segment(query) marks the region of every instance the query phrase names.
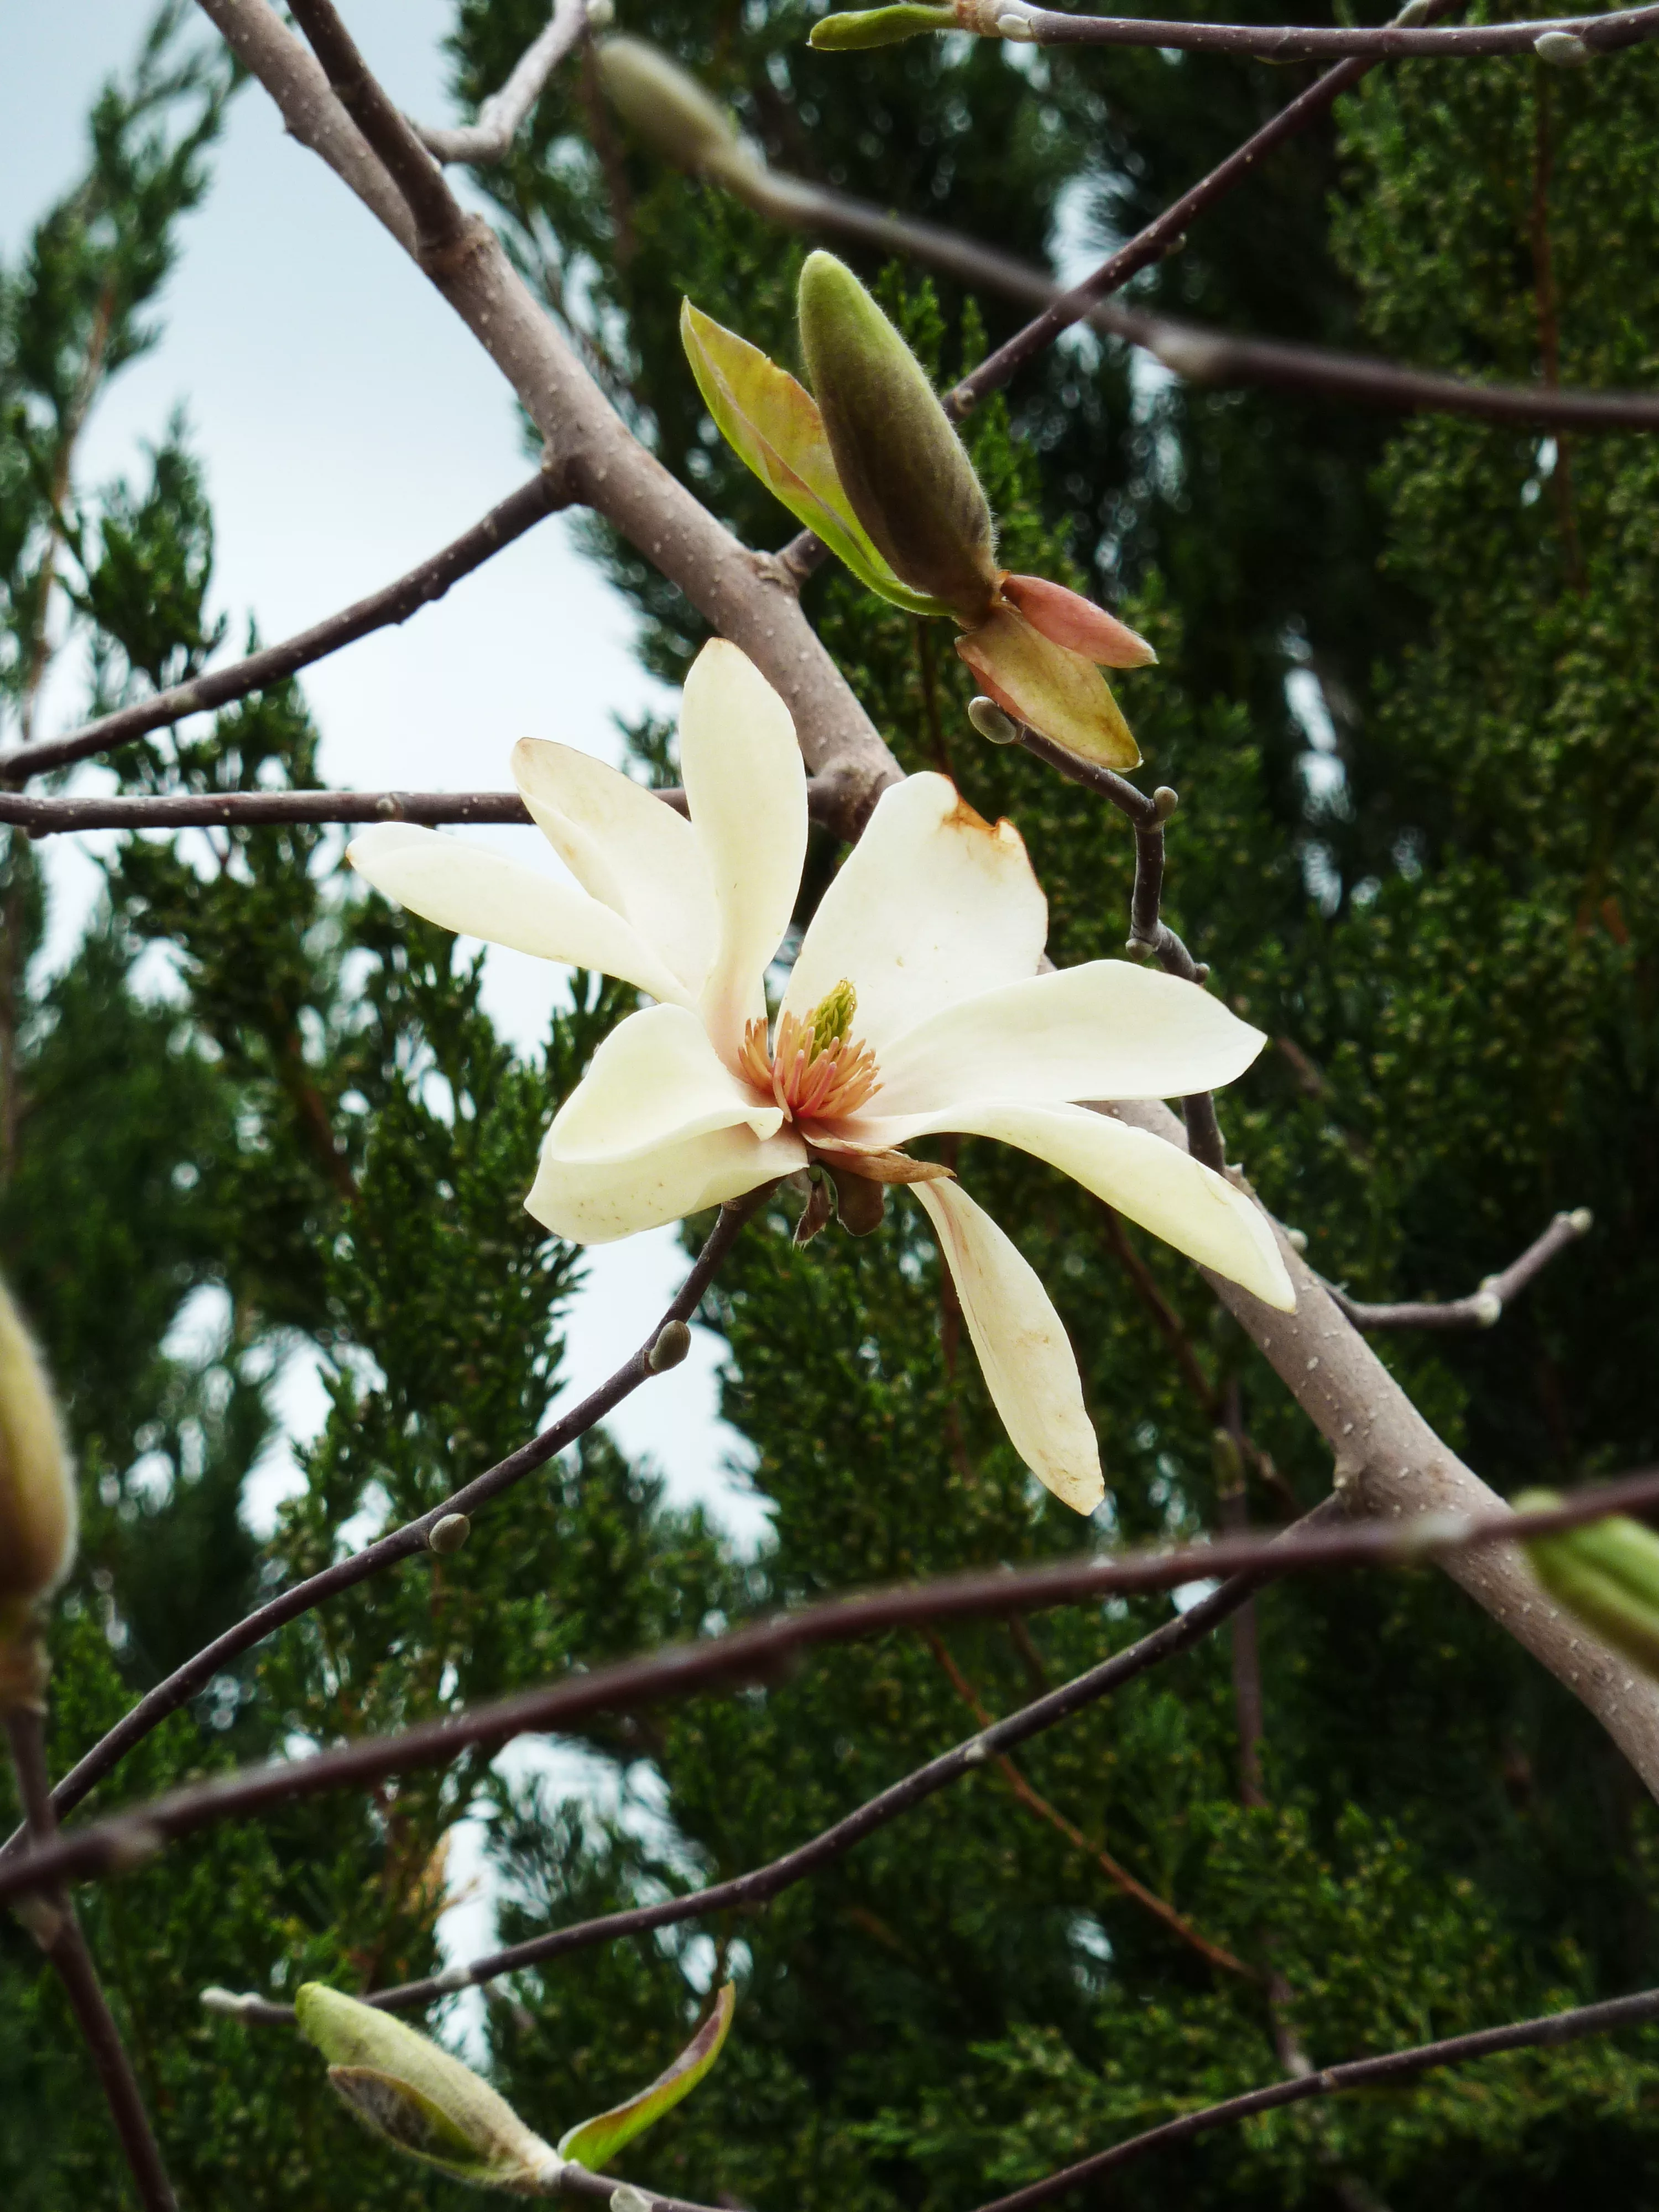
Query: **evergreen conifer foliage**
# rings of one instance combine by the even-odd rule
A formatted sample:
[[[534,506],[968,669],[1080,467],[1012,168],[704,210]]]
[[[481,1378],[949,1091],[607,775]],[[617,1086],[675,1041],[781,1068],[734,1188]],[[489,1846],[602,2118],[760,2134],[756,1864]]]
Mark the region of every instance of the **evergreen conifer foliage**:
[[[1052,1167],[987,1137],[918,1139],[1036,1271],[1074,1352],[1108,1498],[1080,1522],[1036,1480],[1011,1439],[927,1214],[901,1182],[872,1235],[813,1227],[811,1188],[769,1178],[735,1216],[695,1207],[686,1318],[723,1342],[722,1407],[769,1532],[744,1550],[591,1420],[547,1435],[586,1262],[525,1208],[550,1125],[641,1015],[641,993],[575,972],[542,1050],[521,1056],[494,1029],[449,928],[366,890],[318,791],[318,731],[297,681],[181,718],[111,754],[151,827],[123,838],[73,958],[46,976],[43,884],[21,827],[0,830],[0,1265],[41,1344],[78,1464],[81,1550],[44,1632],[52,1656],[46,1761],[60,1785],[147,1692],[171,1709],[101,1773],[68,1832],[267,1759],[283,1762],[450,1723],[443,1759],[207,1824],[75,1893],[94,1960],[179,2204],[462,2203],[459,2175],[521,2192],[967,2212],[1222,2100],[1310,2069],[1643,1990],[1658,1980],[1659,1814],[1602,1725],[1592,1624],[1563,1628],[1558,1679],[1432,1569],[1298,1575],[1004,1753],[981,1742],[951,1778],[799,1879],[698,1912],[699,1891],[765,1869],[953,1747],[1184,1618],[1206,1586],[919,1616],[696,1693],[636,1688],[586,1716],[550,1763],[466,1716],[501,1696],[680,1650],[855,1591],[1286,1527],[1328,1495],[1366,1499],[1365,1437],[1389,1380],[1498,1492],[1567,1489],[1656,1456],[1652,438],[1521,430],[1153,377],[1120,340],[1074,332],[959,425],[996,526],[995,568],[1108,599],[1158,650],[1111,678],[1149,771],[1128,799],[1056,774],[1036,740],[990,744],[951,631],[792,544],[793,521],[720,438],[682,348],[683,301],[805,374],[794,317],[813,243],[715,176],[687,176],[606,102],[592,6],[551,11],[569,35],[502,160],[471,172],[504,252],[477,234],[423,246],[428,272],[481,334],[496,305],[530,298],[539,356],[581,417],[569,451],[506,343],[497,349],[594,557],[631,599],[647,665],[683,683],[709,636],[735,636],[790,695],[819,779],[783,969],[856,846],[879,787],[941,773],[985,821],[1018,823],[1048,905],[1047,953],[1060,970],[1122,957],[1151,839],[1168,870],[1158,920],[1269,1042],[1218,1103],[1229,1155],[1349,1299],[1447,1301],[1498,1273],[1553,1213],[1589,1209],[1494,1326],[1389,1328],[1355,1419],[1324,1419],[1314,1374],[1353,1371],[1341,1308],[1294,1372],[1171,1246]],[[1530,55],[1389,64],[1137,280],[1131,303],[1506,384],[1650,390],[1655,380],[1652,50],[1571,70]],[[161,425],[125,481],[98,494],[80,480],[78,441],[106,381],[159,331],[163,288],[234,82],[172,9],[98,105],[85,177],[0,283],[0,679],[8,743],[46,737],[44,705],[76,653],[90,715],[230,665],[233,621],[214,596],[212,484],[185,416]],[[801,0],[623,12],[719,99],[776,170],[1037,261],[1094,238],[1104,252],[1310,81],[1300,67],[987,33],[974,9],[902,44],[825,51]],[[1517,2048],[1185,2136],[1054,2202],[1546,2207],[1568,2189],[1644,2201],[1659,2027]],[[36,1909],[0,1933],[0,2189],[23,2212],[139,2200]],[[902,258],[832,241],[942,392],[1019,330],[1008,301]],[[460,104],[476,112],[550,25],[541,0],[460,0],[449,48]],[[329,1400],[273,1528],[246,1516],[248,1479],[283,1448],[272,1384],[284,1363],[317,1364]],[[458,2001],[439,1923],[483,1838],[498,1945],[523,1954]],[[350,76],[325,0],[297,0],[282,52]],[[699,791],[671,723],[632,732],[639,783]],[[410,173],[397,116],[351,94],[380,184]],[[264,85],[255,10],[205,8]],[[683,1354],[656,1316],[617,1389]]]

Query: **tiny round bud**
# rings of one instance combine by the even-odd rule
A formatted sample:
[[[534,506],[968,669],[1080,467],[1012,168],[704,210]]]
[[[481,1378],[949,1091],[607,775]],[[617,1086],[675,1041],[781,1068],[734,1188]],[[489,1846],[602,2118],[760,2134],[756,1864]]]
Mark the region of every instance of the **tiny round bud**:
[[[1299,1255],[1305,1255],[1309,1245],[1309,1240],[1306,1232],[1292,1227],[1285,1231],[1286,1240]]]
[[[1547,31],[1540,34],[1534,42],[1534,52],[1540,60],[1553,66],[1575,67],[1587,64],[1593,57],[1593,50],[1582,37],[1570,32]]]
[[[1036,43],[1036,33],[1025,9],[1009,6],[1003,9],[997,16],[997,28],[1003,39],[1009,41]]]
[[[673,1320],[665,1324],[653,1342],[647,1356],[647,1365],[651,1373],[659,1374],[676,1367],[687,1358],[692,1341],[690,1328],[684,1321]]]
[[[979,734],[993,744],[1005,745],[1018,742],[1019,727],[998,703],[982,694],[970,700],[968,709],[969,719]]]
[[[76,1551],[78,1500],[56,1404],[37,1351],[3,1285],[0,1284],[0,1642],[19,1633],[35,1603],[55,1589],[67,1575]]]
[[[615,21],[615,9],[613,0],[587,0],[585,13],[587,24],[592,30],[602,30],[609,27]]]
[[[1212,972],[1209,963],[1194,963],[1194,980],[1200,986],[1206,985]]]
[[[1594,1224],[1594,1217],[1591,1210],[1587,1207],[1580,1207],[1567,1214],[1566,1218],[1577,1235],[1581,1237],[1588,1234]]]
[[[1159,823],[1167,822],[1177,809],[1180,802],[1178,793],[1170,787],[1165,785],[1156,787],[1152,794],[1152,804],[1156,818]]]
[[[1129,957],[1143,963],[1151,960],[1155,955],[1155,947],[1150,941],[1133,936],[1126,941],[1125,951]]]
[[[1501,1318],[1504,1302],[1496,1291],[1484,1285],[1470,1302],[1478,1326],[1487,1328],[1493,1326]]]
[[[434,1523],[428,1534],[428,1547],[435,1553],[445,1556],[458,1553],[468,1540],[471,1526],[469,1516],[460,1513],[451,1513],[444,1516]]]

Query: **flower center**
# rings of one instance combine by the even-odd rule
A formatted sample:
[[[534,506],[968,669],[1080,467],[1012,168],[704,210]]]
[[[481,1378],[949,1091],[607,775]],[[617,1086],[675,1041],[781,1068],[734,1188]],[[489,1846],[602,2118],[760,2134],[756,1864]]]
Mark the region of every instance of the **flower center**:
[[[761,1018],[748,1024],[739,1056],[740,1072],[757,1089],[770,1092],[789,1121],[836,1120],[857,1110],[879,1087],[879,1073],[871,1048],[852,1039],[852,1025],[858,1001],[851,981],[842,978],[805,1018],[786,1012],[779,1022],[775,1048],[769,1055],[766,1022]]]

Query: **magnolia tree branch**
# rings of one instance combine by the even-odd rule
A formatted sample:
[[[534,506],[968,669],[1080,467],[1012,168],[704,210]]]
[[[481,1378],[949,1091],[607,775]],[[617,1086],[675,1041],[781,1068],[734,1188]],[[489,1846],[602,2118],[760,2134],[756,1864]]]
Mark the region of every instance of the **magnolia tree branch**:
[[[1026,6],[1022,0],[969,0],[968,11],[982,33],[1045,46],[1147,47],[1227,53],[1278,62],[1367,57],[1376,60],[1413,58],[1470,58],[1535,52],[1547,60],[1570,63],[1623,49],[1659,37],[1659,7],[1649,6],[1610,13],[1448,29],[1420,28],[1426,13],[1377,28],[1320,29],[1292,26],[1265,27],[1080,15]],[[1552,42],[1571,40],[1582,52]]]
[[[198,713],[216,708],[276,684],[379,629],[402,623],[568,502],[550,472],[540,471],[441,551],[386,586],[290,638],[123,708],[64,735],[0,750],[0,785],[58,769]]]
[[[1648,2024],[1659,2017],[1659,1990],[1649,1990],[1361,2060],[1347,2062],[1294,2076],[1173,2119],[979,2208],[977,2212],[1023,2212],[1153,2153],[1277,2108],[1345,2091],[1385,2087],[1437,2067],[1468,2063],[1521,2048],[1545,2048]]]
[[[1116,1655],[978,1733],[886,1788],[812,1838],[762,1867],[696,1892],[596,1917],[490,1954],[431,1977],[368,1995],[365,2002],[389,2010],[418,2009],[460,1988],[475,1986],[574,1951],[727,1911],[757,1909],[933,1796],[1096,1702],[1152,1667],[1191,1649],[1231,1614],[1273,1573],[1263,1565],[1229,1579],[1210,1595]],[[252,2021],[278,2023],[291,2020],[294,2008],[255,1996],[204,1990],[204,2003]],[[1328,1498],[1301,1523],[1304,1530],[1340,1516],[1340,1506]]]
[[[548,23],[520,58],[502,88],[483,103],[475,125],[459,128],[414,126],[422,143],[441,164],[492,165],[504,160],[520,128],[531,112],[554,70],[580,40],[590,16],[588,0],[557,0]]]
[[[1474,1294],[1447,1303],[1419,1302],[1367,1304],[1352,1299],[1334,1285],[1324,1284],[1328,1294],[1355,1328],[1365,1331],[1411,1328],[1450,1330],[1484,1328],[1496,1324],[1510,1303],[1559,1254],[1589,1232],[1594,1218],[1588,1208],[1558,1213],[1547,1229],[1503,1273],[1485,1279]]]
[[[844,835],[857,831],[883,787],[898,779],[899,769],[802,613],[788,573],[774,556],[750,552],[635,439],[532,295],[487,223],[473,217],[447,246],[420,246],[406,207],[313,58],[288,31],[268,0],[198,0],[242,63],[270,92],[292,133],[327,161],[419,264],[494,359],[547,442],[547,461],[566,496],[592,507],[683,591],[710,625],[744,650],[789,704],[809,769],[827,780],[826,803]]]
[[[27,1904],[21,1915],[61,1983],[99,2078],[140,2202],[147,2212],[176,2212],[176,2201],[146,2113],[138,2081],[71,1902],[64,1892],[41,1893]],[[6,1714],[7,1733],[30,1842],[38,1848],[49,1843],[57,1830],[44,1758],[42,1714],[35,1706],[13,1706]]]
[[[60,1818],[77,1805],[137,1742],[200,1692],[222,1671],[284,1625],[379,1572],[434,1547],[434,1534],[449,1524],[438,1546],[449,1548],[465,1539],[467,1517],[574,1443],[652,1376],[679,1363],[689,1344],[684,1332],[745,1221],[769,1194],[766,1187],[725,1206],[678,1293],[646,1341],[603,1384],[536,1437],[429,1510],[256,1608],[149,1692],[78,1762],[52,1793],[53,1816]],[[0,1852],[0,1862],[17,1850],[21,1835],[15,1832]]]
[[[1202,1545],[1104,1557],[1091,1555],[1037,1567],[982,1571],[836,1598],[692,1643],[676,1644],[400,1731],[191,1785],[29,1850],[0,1855],[0,1902],[66,1881],[102,1877],[146,1860],[170,1841],[301,1798],[375,1785],[399,1774],[445,1765],[471,1747],[495,1749],[524,1733],[567,1732],[602,1715],[782,1677],[800,1653],[823,1644],[843,1644],[926,1623],[992,1619],[1079,1602],[1162,1590],[1217,1575],[1309,1573],[1335,1568],[1441,1563],[1490,1606],[1492,1588],[1524,1589],[1534,1609],[1554,1625],[1555,1640],[1533,1644],[1547,1662],[1569,1649],[1581,1674],[1611,1658],[1588,1644],[1582,1626],[1552,1606],[1515,1553],[1519,1542],[1659,1503],[1659,1469],[1585,1490],[1549,1510],[1516,1516],[1469,1475],[1465,1506],[1355,1528],[1316,1528],[1272,1537],[1226,1534]],[[1640,1711],[1659,1711],[1659,1688],[1644,1677],[1639,1697],[1622,1703]],[[1630,1729],[1625,1747],[1639,1763],[1647,1739]],[[1337,1495],[1346,1501],[1356,1485],[1340,1477]],[[1531,1642],[1523,1623],[1512,1625],[1522,1642]],[[1606,1723],[1619,1735],[1617,1705]]]

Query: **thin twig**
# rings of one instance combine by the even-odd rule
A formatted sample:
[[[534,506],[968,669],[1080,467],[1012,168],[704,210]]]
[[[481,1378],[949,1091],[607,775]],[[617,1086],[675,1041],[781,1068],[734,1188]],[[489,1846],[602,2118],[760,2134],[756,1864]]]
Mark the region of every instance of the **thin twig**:
[[[216,708],[253,692],[268,689],[376,629],[404,622],[568,501],[555,473],[544,468],[453,541],[396,580],[285,641],[260,649],[242,659],[134,702],[63,735],[0,751],[0,784],[58,769],[198,713]]]
[[[1589,1232],[1594,1220],[1588,1208],[1557,1213],[1549,1226],[1503,1273],[1485,1279],[1474,1294],[1447,1303],[1414,1302],[1370,1304],[1354,1300],[1336,1286],[1326,1285],[1333,1298],[1353,1326],[1363,1331],[1412,1328],[1451,1330],[1483,1329],[1497,1323],[1509,1304],[1559,1255]]]
[[[1659,1990],[1644,1991],[1368,2058],[1326,2067],[1255,2090],[1173,2119],[977,2209],[977,2212],[1024,2212],[1088,2181],[1093,2181],[1153,2152],[1272,2110],[1335,2093],[1383,2086],[1441,2066],[1463,2064],[1522,2048],[1548,2047],[1647,2024],[1659,2018]]]
[[[1659,1468],[1583,1491],[1555,1507],[1528,1515],[1431,1513],[1385,1523],[1267,1539],[1238,1534],[1188,1547],[960,1575],[823,1601],[737,1631],[665,1647],[386,1736],[364,1739],[295,1761],[279,1761],[182,1789],[29,1852],[0,1856],[0,1900],[64,1881],[98,1878],[148,1859],[167,1842],[227,1820],[245,1818],[294,1799],[370,1785],[398,1774],[448,1763],[463,1749],[499,1747],[525,1733],[567,1732],[598,1715],[779,1678],[801,1652],[822,1644],[844,1644],[929,1622],[981,1619],[1168,1589],[1196,1580],[1267,1569],[1276,1575],[1345,1567],[1413,1565],[1522,1542],[1659,1504]]]
[[[447,1516],[471,1514],[574,1443],[652,1376],[651,1352],[663,1329],[673,1322],[689,1322],[744,1223],[767,1194],[768,1187],[726,1205],[677,1295],[644,1343],[599,1387],[535,1438],[422,1514],[258,1607],[149,1691],[79,1761],[52,1790],[53,1813],[60,1819],[81,1802],[136,1744],[206,1686],[214,1676],[283,1626],[383,1570],[427,1549],[433,1528]],[[0,1851],[0,1861],[15,1850],[21,1838],[15,1832]]]
[[[1164,1926],[1214,1966],[1251,1980],[1260,1979],[1254,1969],[1201,1933],[1172,1905],[1148,1888],[1102,1845],[1088,1837],[1034,1788],[1008,1755],[998,1752],[994,1762],[1018,1800],[1064,1837],[1077,1850],[1093,1858],[1116,1888],[1149,1911]],[[922,1638],[962,1699],[986,1729],[994,1726],[993,1717],[936,1631],[924,1631]],[[1237,1613],[1233,1627],[1250,1612],[1246,1602]]]
[[[1471,58],[1534,52],[1540,37],[1576,37],[1594,54],[1609,53],[1659,37],[1659,7],[1649,6],[1610,13],[1439,30],[1399,24],[1372,28],[1331,29],[1286,26],[1269,27],[1079,15],[998,0],[986,9],[988,35],[998,16],[1018,20],[1019,40],[1045,46],[1076,45],[1217,52],[1278,62],[1367,57],[1374,58]]]
[[[70,1898],[60,1889],[39,1895],[23,1916],[46,1959],[58,1976],[96,2071],[136,2189],[146,2212],[176,2212],[176,2202],[144,2106],[139,2084]],[[48,1845],[57,1831],[44,1755],[42,1713],[31,1705],[19,1705],[6,1711],[7,1733],[30,1842],[38,1848]]]
[[[372,1994],[366,2001],[390,2011],[422,2008],[442,1996],[581,1949],[726,1911],[754,1910],[851,1850],[872,1834],[1002,1753],[1064,1722],[1154,1666],[1191,1649],[1238,1607],[1273,1572],[1270,1565],[1231,1578],[1207,1598],[1076,1679],[1043,1695],[902,1778],[808,1841],[761,1868],[696,1892],[573,1924],[420,1980]],[[251,2021],[277,2023],[291,2019],[292,2007],[216,1990],[204,2002]],[[1304,1528],[1340,1516],[1340,1508],[1330,1498],[1304,1518]]]
[[[335,94],[397,188],[412,219],[423,261],[462,242],[466,223],[465,212],[453,194],[436,162],[371,71],[331,0],[289,0],[289,11],[310,45]]]
[[[449,129],[413,125],[422,143],[441,164],[488,165],[504,160],[520,126],[531,112],[551,75],[583,35],[587,21],[587,0],[557,0],[548,23],[520,58],[501,89],[482,104],[475,125]]]

